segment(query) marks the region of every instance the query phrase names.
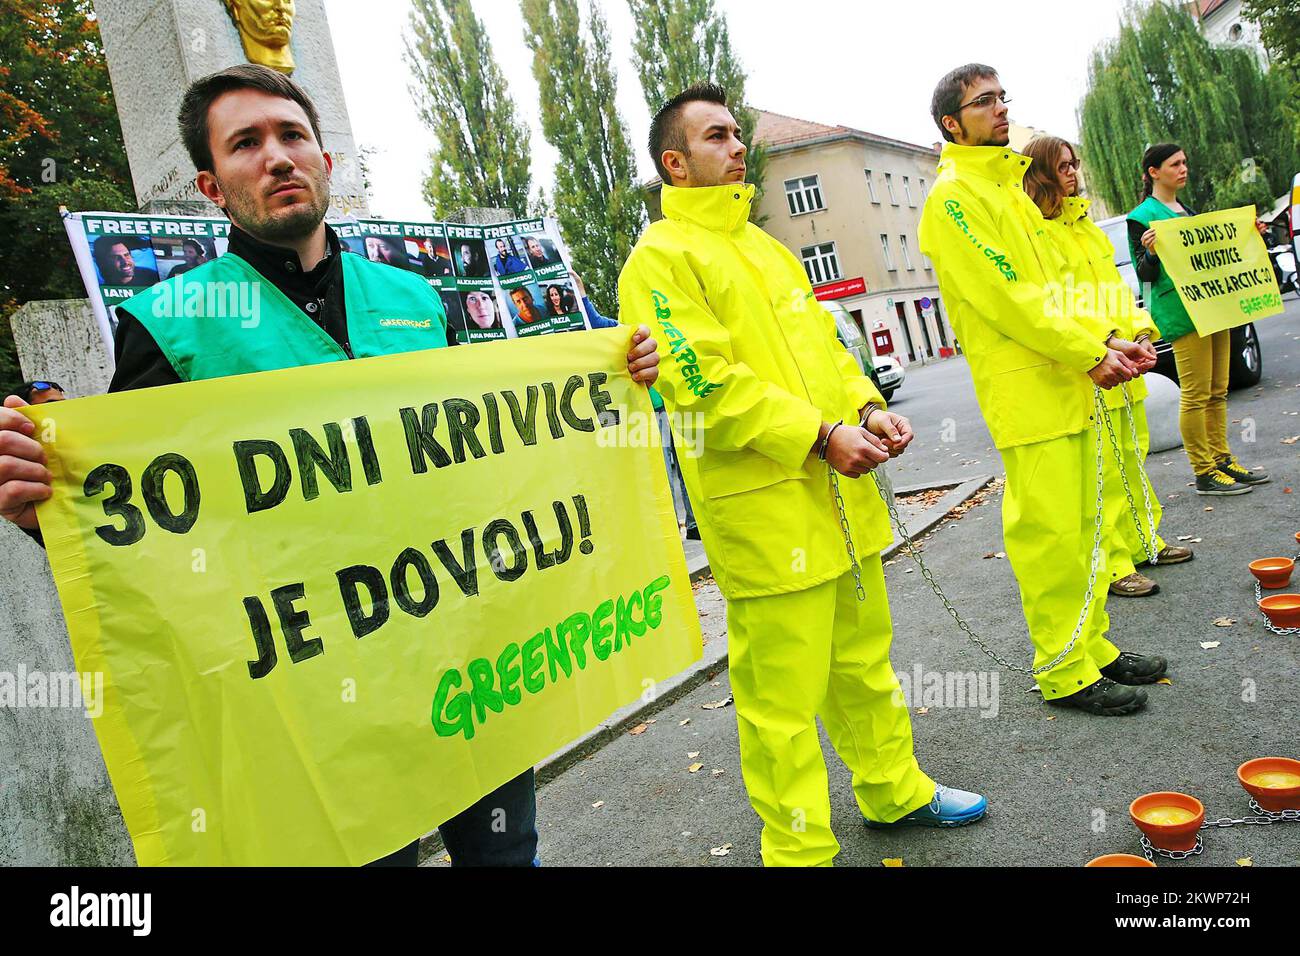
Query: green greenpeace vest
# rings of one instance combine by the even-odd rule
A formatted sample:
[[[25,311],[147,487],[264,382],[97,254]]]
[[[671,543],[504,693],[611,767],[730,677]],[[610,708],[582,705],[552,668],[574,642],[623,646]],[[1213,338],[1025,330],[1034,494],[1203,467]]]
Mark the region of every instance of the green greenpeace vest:
[[[334,339],[246,261],[229,252],[197,268],[155,285],[118,305],[144,325],[183,382],[345,360],[350,357]],[[348,337],[353,357],[363,358],[446,346],[445,315],[439,296],[421,276],[350,253],[341,252]]]
[[[1152,284],[1149,299],[1144,303],[1164,339],[1170,342],[1196,330],[1168,273],[1161,264],[1159,278]],[[1180,214],[1175,212],[1153,196],[1149,196],[1128,215],[1128,219],[1139,223],[1145,228],[1150,228],[1151,222],[1164,219],[1179,218]],[[1131,260],[1136,262],[1140,244],[1135,247],[1130,241]]]

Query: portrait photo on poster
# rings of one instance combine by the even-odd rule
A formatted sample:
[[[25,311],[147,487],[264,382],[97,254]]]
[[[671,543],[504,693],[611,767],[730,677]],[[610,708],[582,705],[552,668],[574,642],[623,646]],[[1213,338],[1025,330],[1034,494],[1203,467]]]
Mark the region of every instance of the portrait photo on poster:
[[[101,287],[106,287],[105,299],[125,299],[134,294],[134,290],[151,286],[159,281],[158,266],[149,235],[125,235],[106,234],[88,237]],[[118,290],[109,295],[108,289]]]

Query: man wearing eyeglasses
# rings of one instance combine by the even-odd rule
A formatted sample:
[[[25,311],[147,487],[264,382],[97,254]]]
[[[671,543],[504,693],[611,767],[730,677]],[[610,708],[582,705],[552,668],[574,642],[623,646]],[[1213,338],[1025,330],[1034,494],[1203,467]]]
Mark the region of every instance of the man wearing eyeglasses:
[[[1035,651],[1034,666],[1044,701],[1109,717],[1143,708],[1147,693],[1132,686],[1153,683],[1165,675],[1165,660],[1122,652],[1107,639],[1105,552],[1094,546],[1094,525],[1099,504],[1094,386],[1110,389],[1144,371],[1145,355],[1136,344],[1104,339],[1067,315],[1049,286],[1060,288],[1064,263],[1046,240],[1042,215],[1021,186],[1030,161],[1009,148],[1008,98],[993,67],[970,63],[949,73],[936,85],[931,114],[946,141],[919,228],[920,248],[934,263],[942,295],[970,365],[978,401],[1007,471],[1002,515],[1005,547],[1020,589],[1022,605]]]

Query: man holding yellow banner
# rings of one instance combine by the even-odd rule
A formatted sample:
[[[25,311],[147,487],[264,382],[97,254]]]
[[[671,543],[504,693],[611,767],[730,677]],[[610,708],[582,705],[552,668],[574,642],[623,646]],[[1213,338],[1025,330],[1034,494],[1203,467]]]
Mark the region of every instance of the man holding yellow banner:
[[[1228,329],[1282,311],[1281,299],[1264,244],[1257,234],[1253,209],[1246,208],[1199,216],[1178,201],[1177,193],[1187,185],[1188,171],[1187,156],[1178,144],[1164,143],[1148,147],[1142,159],[1145,200],[1128,215],[1129,244],[1135,271],[1148,288],[1147,306],[1163,338],[1172,344],[1180,384],[1180,429],[1199,495],[1229,496],[1251,492],[1253,485],[1269,481],[1265,472],[1245,468],[1232,454],[1227,439],[1227,399],[1231,347]]]
[[[52,405],[39,431],[13,395],[0,410],[0,514],[48,544],[79,666],[107,674],[107,707],[97,732],[140,863],[363,863],[414,864],[419,835],[437,821],[455,864],[530,865],[537,859],[532,764],[698,654],[698,628],[682,562],[662,475],[628,453],[617,458],[594,441],[618,401],[646,404],[644,389],[600,371],[563,376],[563,368],[621,366],[624,336],[607,332],[518,348],[467,350],[452,364],[426,352],[446,344],[442,303],[421,278],[343,253],[325,223],[332,158],[322,149],[316,110],[300,86],[273,70],[244,64],[201,79],[186,92],[179,121],[201,191],[232,219],[230,252],[121,305],[113,392],[194,381],[162,399],[147,392]],[[638,518],[591,496],[546,487],[605,467],[641,491],[663,540],[637,540],[644,559],[634,567],[604,552],[608,573],[574,566],[604,541],[643,536]],[[641,327],[625,360],[631,379],[648,385],[658,376],[655,343]],[[429,516],[428,500],[442,505],[430,560],[411,527]],[[547,596],[504,590],[530,567],[526,541]],[[165,432],[163,413],[173,423],[164,454],[148,448],[139,423]],[[518,605],[528,606],[541,630],[518,636]],[[595,581],[598,593],[587,612],[569,605]],[[522,489],[488,498],[464,490],[489,486]],[[381,356],[383,362],[338,368],[328,362]],[[430,495],[429,474],[449,484]]]

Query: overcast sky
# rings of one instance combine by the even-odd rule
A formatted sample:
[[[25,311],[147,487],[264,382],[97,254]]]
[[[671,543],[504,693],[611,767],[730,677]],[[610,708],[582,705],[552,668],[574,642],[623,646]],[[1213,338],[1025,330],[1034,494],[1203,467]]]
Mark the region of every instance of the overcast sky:
[[[925,145],[939,138],[927,111],[934,82],[950,68],[974,60],[998,67],[1010,100],[1013,121],[1077,139],[1077,106],[1084,91],[1090,54],[1097,44],[1116,35],[1124,0],[1093,0],[1047,10],[1041,0],[1002,0],[985,4],[962,0],[908,0],[886,3],[870,0],[715,0],[728,19],[733,48],[748,72],[747,98],[753,106],[831,125],[841,124]],[[411,97],[391,94],[407,87],[402,38],[407,29],[410,0],[325,0],[355,139],[376,151],[371,163],[371,211],[387,218],[430,219],[420,188],[433,140],[419,120]],[[531,73],[531,56],[523,41],[517,0],[473,0],[519,111],[533,129],[533,186],[551,187],[556,156],[541,134],[537,93]],[[632,19],[625,0],[595,0],[603,5],[612,35],[621,111],[630,129],[643,179],[654,174],[644,145],[650,121],[631,62]]]

